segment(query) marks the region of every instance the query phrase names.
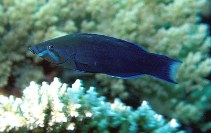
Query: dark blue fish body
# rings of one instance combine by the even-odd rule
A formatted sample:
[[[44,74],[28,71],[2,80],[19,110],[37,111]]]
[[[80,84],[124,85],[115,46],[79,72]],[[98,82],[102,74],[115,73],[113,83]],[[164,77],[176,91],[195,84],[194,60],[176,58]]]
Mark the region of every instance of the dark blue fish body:
[[[180,61],[167,57],[167,56],[151,53],[147,51],[142,47],[127,41],[115,38],[102,35],[82,33],[77,33],[57,38],[44,42],[30,48],[32,52],[37,54],[47,60],[53,63],[72,69],[84,72],[93,73],[102,73],[110,75],[116,77],[124,78],[128,78],[137,77],[143,75],[149,75],[175,84],[175,75],[178,68],[181,63]]]

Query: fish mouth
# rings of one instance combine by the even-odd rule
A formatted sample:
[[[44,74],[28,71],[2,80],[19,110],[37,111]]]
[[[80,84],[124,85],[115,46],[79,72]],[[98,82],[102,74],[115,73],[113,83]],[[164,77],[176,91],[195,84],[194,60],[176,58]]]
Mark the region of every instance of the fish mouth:
[[[33,46],[29,48],[28,47],[29,51],[30,51],[34,54],[38,54],[39,53],[38,49],[34,46]]]
[[[34,55],[35,53],[35,51],[33,49],[29,48],[29,52],[30,50]]]

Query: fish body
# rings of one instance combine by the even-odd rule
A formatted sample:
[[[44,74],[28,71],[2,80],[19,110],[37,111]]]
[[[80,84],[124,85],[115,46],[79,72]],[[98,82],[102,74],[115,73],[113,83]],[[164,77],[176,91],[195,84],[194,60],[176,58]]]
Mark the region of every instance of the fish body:
[[[39,44],[30,48],[32,52],[52,63],[71,69],[89,73],[102,73],[121,78],[131,78],[138,77],[144,75],[149,75],[172,83],[176,83],[175,78],[175,74],[181,63],[181,62],[175,59],[170,58],[166,56],[148,52],[146,49],[133,43],[123,40],[115,38],[102,35],[95,34],[81,33],[75,33],[77,34],[72,34],[46,41]]]

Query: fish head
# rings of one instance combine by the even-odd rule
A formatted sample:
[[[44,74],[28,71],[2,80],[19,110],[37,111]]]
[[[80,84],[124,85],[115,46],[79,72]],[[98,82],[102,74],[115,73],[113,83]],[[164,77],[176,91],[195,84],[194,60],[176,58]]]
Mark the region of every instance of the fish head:
[[[52,40],[51,40],[44,42],[40,43],[37,45],[30,47],[29,49],[33,54],[37,54],[40,58],[41,57],[46,60],[54,64],[58,65],[64,63],[69,59],[71,53],[72,54],[73,54],[73,50],[71,49],[69,49],[68,45],[64,44],[60,43],[62,42],[58,43],[59,42]]]

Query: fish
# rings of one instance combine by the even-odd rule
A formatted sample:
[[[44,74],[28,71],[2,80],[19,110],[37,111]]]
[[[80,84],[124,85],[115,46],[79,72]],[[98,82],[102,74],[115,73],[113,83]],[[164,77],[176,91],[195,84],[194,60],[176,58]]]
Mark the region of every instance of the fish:
[[[60,37],[45,41],[40,43],[36,45],[31,46],[29,49],[31,52],[56,65],[73,70],[85,73],[100,73],[109,75],[113,77],[125,79],[137,78],[146,75],[157,78],[170,83],[177,84],[175,78],[178,70],[182,62],[164,55],[149,52],[143,47],[134,43],[124,40],[116,38],[98,34],[86,33],[73,33]]]

